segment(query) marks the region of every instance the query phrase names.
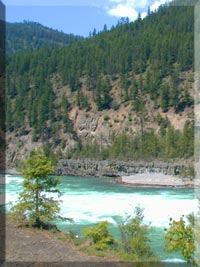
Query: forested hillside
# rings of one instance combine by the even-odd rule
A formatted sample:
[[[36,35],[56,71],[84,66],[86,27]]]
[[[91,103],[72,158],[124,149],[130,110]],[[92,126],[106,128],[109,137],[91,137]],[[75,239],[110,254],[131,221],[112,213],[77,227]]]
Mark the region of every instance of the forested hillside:
[[[8,158],[9,164],[25,157],[33,148],[43,145],[45,151],[55,159],[59,157],[84,157],[102,159],[121,159],[125,160],[138,159],[153,160],[151,159],[189,158],[193,156],[194,127],[193,108],[194,101],[193,96],[194,80],[193,76],[194,60],[193,56],[194,36],[194,7],[170,7],[166,5],[160,7],[156,13],[149,12],[147,17],[143,19],[139,18],[134,22],[130,22],[126,19],[121,19],[117,25],[108,31],[106,25],[103,31],[98,33],[94,31],[90,38],[78,40],[70,45],[43,47],[34,51],[16,53],[8,59],[7,68],[7,116]]]
[[[79,36],[75,36],[72,34],[66,34],[50,28],[44,26],[35,22],[25,21],[22,23],[6,23],[6,50],[8,54],[15,53],[20,51],[31,50],[35,50],[40,48],[43,46],[47,46],[58,45],[60,46],[64,44],[71,44],[76,41],[83,38]]]

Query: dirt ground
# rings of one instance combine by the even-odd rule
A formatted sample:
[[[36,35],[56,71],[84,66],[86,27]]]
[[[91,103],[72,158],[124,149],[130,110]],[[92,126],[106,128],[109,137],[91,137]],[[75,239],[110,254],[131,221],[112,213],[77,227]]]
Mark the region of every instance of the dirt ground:
[[[60,232],[52,233],[51,231],[35,229],[31,228],[19,227],[8,217],[6,220],[6,224],[4,224],[5,220],[0,217],[0,267],[66,267],[136,267],[163,267],[163,264],[147,263],[143,262],[137,263],[121,262],[114,260],[112,256],[103,257],[89,256],[77,250],[77,249],[72,243],[64,232]]]
[[[69,262],[67,264],[62,266],[72,266],[69,263],[71,262],[82,263],[86,262],[81,266],[86,266],[90,263],[103,262],[109,261],[103,258],[94,256],[89,256],[77,250],[72,243],[67,237],[66,233],[60,232],[52,233],[51,231],[29,228],[21,227],[17,227],[15,223],[9,219],[6,220],[5,235],[5,254],[7,263],[15,263],[15,265],[8,264],[8,266],[36,266],[32,263],[38,262],[42,263],[43,262],[50,263],[52,262],[57,263],[55,266],[59,263]],[[24,265],[24,263],[28,263],[29,261],[30,265]],[[3,239],[3,235],[1,235],[1,242]],[[43,266],[42,264],[37,266]],[[46,266],[50,266],[49,264]]]

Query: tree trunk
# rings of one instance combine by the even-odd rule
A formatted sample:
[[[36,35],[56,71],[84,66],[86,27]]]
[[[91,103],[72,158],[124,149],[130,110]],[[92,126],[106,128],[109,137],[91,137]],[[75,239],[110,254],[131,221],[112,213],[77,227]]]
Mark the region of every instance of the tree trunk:
[[[35,215],[36,213],[35,220],[35,226],[39,228],[41,223],[40,219],[39,208],[39,189],[37,188],[36,192],[36,196],[35,211],[36,212]],[[38,178],[36,181],[37,186],[38,188],[39,183]]]

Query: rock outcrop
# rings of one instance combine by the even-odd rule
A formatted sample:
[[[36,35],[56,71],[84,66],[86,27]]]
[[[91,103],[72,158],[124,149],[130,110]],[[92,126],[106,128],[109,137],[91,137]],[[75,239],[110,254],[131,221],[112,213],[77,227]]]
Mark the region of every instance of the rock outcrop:
[[[183,163],[179,163],[157,162],[159,161],[154,162],[132,161],[128,162],[118,161],[114,162],[106,161],[93,161],[85,159],[81,160],[74,160],[70,159],[66,160],[63,159],[58,162],[56,169],[56,174],[59,175],[82,176],[95,177],[111,177],[115,178],[123,176],[128,176],[133,174],[146,173],[144,172],[155,173],[161,173],[169,175],[178,176],[183,176],[181,177],[188,176],[188,169],[191,168],[191,164],[187,162]]]

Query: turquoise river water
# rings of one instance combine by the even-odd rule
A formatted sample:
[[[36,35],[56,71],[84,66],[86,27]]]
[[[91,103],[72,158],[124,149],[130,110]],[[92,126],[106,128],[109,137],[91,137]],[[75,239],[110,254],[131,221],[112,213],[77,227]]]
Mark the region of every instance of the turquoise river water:
[[[161,260],[169,262],[184,262],[178,253],[169,254],[164,251],[164,241],[163,243],[164,228],[168,227],[170,218],[179,219],[183,214],[186,215],[194,211],[197,207],[197,201],[194,196],[194,189],[190,188],[139,188],[112,183],[112,179],[87,178],[63,176],[61,184],[59,187],[62,192],[61,201],[61,215],[75,219],[73,224],[66,222],[58,223],[59,228],[67,231],[71,230],[77,233],[77,235],[81,235],[83,228],[91,226],[98,222],[107,220],[110,224],[110,231],[114,234],[116,238],[119,238],[118,224],[122,218],[129,214],[133,214],[134,207],[139,205],[144,210],[145,222],[150,223],[153,228],[150,237],[152,240],[152,248]],[[6,175],[6,201],[8,209],[9,207],[9,202],[17,201],[18,193],[21,189],[22,177],[14,175]]]

